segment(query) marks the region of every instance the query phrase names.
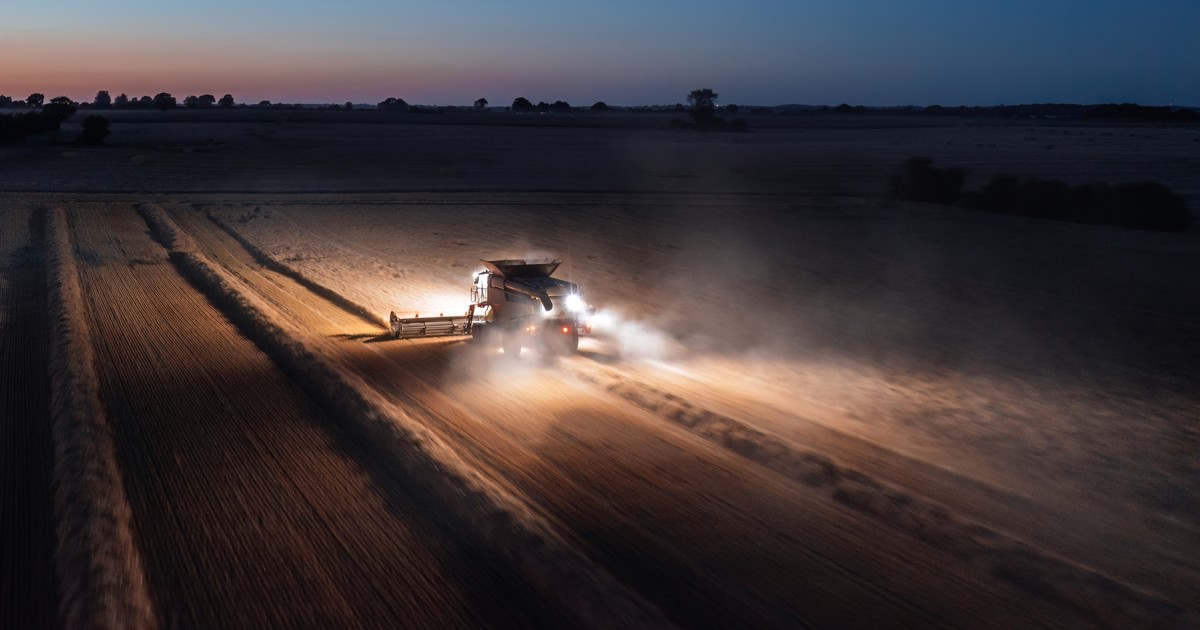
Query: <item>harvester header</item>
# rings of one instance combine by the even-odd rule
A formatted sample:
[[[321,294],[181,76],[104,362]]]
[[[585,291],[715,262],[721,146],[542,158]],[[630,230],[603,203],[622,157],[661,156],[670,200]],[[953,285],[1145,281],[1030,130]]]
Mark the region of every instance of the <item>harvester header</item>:
[[[536,340],[543,349],[555,352],[572,352],[577,349],[579,334],[589,334],[591,329],[586,319],[595,311],[585,303],[578,285],[552,276],[563,260],[546,258],[542,259],[516,259],[482,260],[485,269],[475,275],[471,288],[471,302],[464,316],[398,318],[394,312],[389,316],[393,337],[402,338],[465,335],[498,341],[507,354],[515,355]]]

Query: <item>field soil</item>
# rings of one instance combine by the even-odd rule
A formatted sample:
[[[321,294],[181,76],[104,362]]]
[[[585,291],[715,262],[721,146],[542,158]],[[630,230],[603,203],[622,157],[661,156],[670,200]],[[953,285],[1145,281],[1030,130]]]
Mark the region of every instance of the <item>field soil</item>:
[[[1198,233],[1165,234],[984,214],[964,209],[882,200],[888,177],[910,155],[924,154],[983,179],[997,171],[1084,183],[1161,180],[1198,207],[1196,128],[1025,122],[839,125],[834,117],[736,134],[678,132],[651,125],[425,124],[362,117],[197,120],[116,118],[108,145],[87,150],[42,139],[0,149],[15,166],[0,175],[0,368],[2,372],[3,613],[6,626],[46,626],[56,619],[50,435],[47,418],[44,223],[47,208],[66,207],[100,382],[155,614],[163,627],[598,626],[663,623],[687,627],[1077,627],[1186,626],[1200,623],[1200,290]],[[462,314],[481,258],[562,257],[558,276],[580,284],[598,312],[576,356],[511,355],[461,337],[395,340],[385,333],[388,315]],[[556,584],[546,558],[572,566]],[[382,417],[396,432],[364,430]]]

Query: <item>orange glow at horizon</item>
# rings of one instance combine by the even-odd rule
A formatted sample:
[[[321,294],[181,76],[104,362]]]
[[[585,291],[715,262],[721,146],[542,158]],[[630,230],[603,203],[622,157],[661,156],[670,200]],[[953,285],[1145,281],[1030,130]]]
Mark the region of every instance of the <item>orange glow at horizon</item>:
[[[364,54],[362,50],[327,50],[317,46],[273,45],[268,43],[215,45],[211,43],[143,40],[131,47],[94,46],[85,39],[66,39],[48,44],[46,38],[17,35],[5,55],[5,67],[0,72],[0,91],[20,100],[35,91],[50,97],[64,95],[78,101],[91,101],[99,90],[106,90],[114,97],[122,92],[134,98],[166,91],[180,99],[189,94],[233,94],[239,102],[256,102],[262,98],[279,100],[300,98],[316,93],[327,94],[332,103],[357,95],[414,99],[417,95],[453,91],[469,85],[492,93],[506,82],[504,69],[480,63],[469,64],[433,55]]]

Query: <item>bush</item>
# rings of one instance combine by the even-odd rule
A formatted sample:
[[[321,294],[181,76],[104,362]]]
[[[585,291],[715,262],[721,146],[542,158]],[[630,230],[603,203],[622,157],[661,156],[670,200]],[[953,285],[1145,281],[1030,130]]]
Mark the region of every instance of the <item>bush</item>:
[[[110,124],[108,119],[102,116],[96,115],[90,115],[82,121],[82,130],[77,139],[77,143],[85,145],[99,145],[110,133],[109,126]]]
[[[1190,223],[1190,215],[1185,200],[1162,184],[1154,182],[1125,183],[1116,185],[1086,184],[1071,186],[1059,180],[1032,179],[1022,180],[1012,175],[1000,174],[993,176],[980,190],[961,195],[961,187],[966,174],[963,169],[935,169],[930,158],[914,157],[906,163],[904,176],[894,175],[891,185],[892,197],[934,203],[953,204],[961,198],[962,205],[984,211],[1074,222],[1159,231],[1186,231]]]
[[[1186,231],[1190,223],[1190,216],[1184,199],[1160,183],[1152,182],[1139,182],[1113,186],[1111,198],[1113,203],[1112,224],[1131,228],[1164,231]]]
[[[959,168],[937,169],[932,166],[932,159],[927,157],[913,157],[907,161],[903,175],[893,176],[891,184],[891,195],[896,198],[932,203],[947,204],[957,203],[962,196],[962,189],[966,175],[965,169]]]
[[[0,143],[15,141],[30,135],[55,131],[59,129],[62,121],[72,116],[76,111],[74,104],[64,97],[58,97],[49,104],[45,106],[40,110],[20,114],[0,115]]]

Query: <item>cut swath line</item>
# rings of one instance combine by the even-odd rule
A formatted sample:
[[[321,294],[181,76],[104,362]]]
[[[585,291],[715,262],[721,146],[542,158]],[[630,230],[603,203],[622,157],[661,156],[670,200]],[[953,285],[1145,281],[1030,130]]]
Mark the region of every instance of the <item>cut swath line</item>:
[[[65,210],[54,209],[47,224],[48,303],[51,320],[50,364],[51,368],[51,419],[55,453],[54,477],[57,530],[56,568],[60,584],[60,616],[65,627],[124,628],[151,628],[157,625],[132,527],[132,513],[123,485],[112,431],[101,398],[94,351]]]

